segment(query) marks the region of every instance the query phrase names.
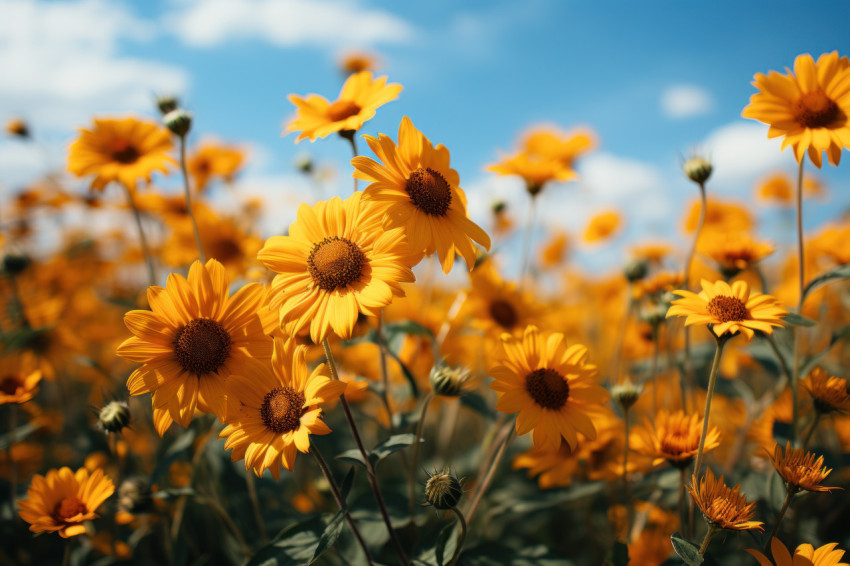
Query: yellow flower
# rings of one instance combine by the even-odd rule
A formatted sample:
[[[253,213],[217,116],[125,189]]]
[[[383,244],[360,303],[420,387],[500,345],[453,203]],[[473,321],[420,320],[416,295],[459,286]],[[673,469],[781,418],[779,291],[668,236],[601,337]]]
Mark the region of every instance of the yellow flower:
[[[231,461],[244,459],[246,470],[252,469],[259,478],[267,468],[278,480],[281,466],[292,471],[297,450],[308,454],[310,447],[310,434],[325,435],[332,431],[321,419],[321,404],[338,398],[346,389],[346,383],[330,379],[328,367],[323,363],[310,372],[306,362],[307,346],[295,346],[294,341],[285,342],[280,338],[275,338],[271,363],[251,360],[227,380],[227,411],[225,421],[228,426],[221,431],[219,438],[226,438],[225,449],[232,449]]]
[[[30,138],[30,130],[26,122],[20,118],[12,118],[6,122],[5,131],[8,135],[25,139]]]
[[[526,134],[522,143],[523,149],[527,154],[553,158],[559,161],[566,167],[571,169],[576,158],[580,155],[595,148],[597,143],[595,135],[591,130],[579,129],[572,132],[562,132],[557,129],[545,126],[532,129]]]
[[[850,224],[842,225],[831,225],[824,227],[819,235],[809,241],[810,244],[817,252],[826,256],[838,264],[850,264],[850,246],[847,246],[847,242],[850,241]]]
[[[529,324],[520,340],[505,332],[502,337],[504,352],[500,365],[491,369],[490,374],[494,380],[489,386],[499,394],[496,410],[509,414],[517,413],[516,430],[520,436],[532,431],[534,446],[558,450],[562,437],[574,450],[578,443],[577,432],[592,440],[596,438],[596,428],[589,415],[598,413],[608,397],[608,393],[593,380],[597,367],[586,363],[588,352],[584,345],[567,346],[564,335],[560,333],[540,334],[536,326]]]
[[[722,230],[733,230],[737,231],[751,229],[754,223],[753,217],[743,205],[728,201],[723,201],[709,198],[706,203],[704,229],[709,230],[713,229]],[[685,218],[684,229],[686,233],[694,233],[698,226],[701,207],[701,203],[699,198],[692,203]]]
[[[820,413],[840,412],[845,413],[850,411],[850,391],[847,380],[835,376],[831,376],[820,366],[811,371],[807,377],[801,384],[811,395],[816,410]]]
[[[789,487],[795,491],[803,490],[817,492],[825,492],[835,488],[820,485],[832,470],[824,466],[823,456],[816,459],[815,454],[804,449],[793,449],[788,441],[784,451],[778,443],[774,449],[774,453],[769,456],[774,467]]]
[[[472,318],[472,326],[485,331],[488,338],[497,343],[502,334],[506,332],[515,335],[524,330],[535,318],[542,311],[529,295],[519,291],[515,284],[504,281],[497,272],[492,260],[486,260],[470,273],[471,289],[464,306]]]
[[[787,548],[780,540],[774,537],[771,541],[771,549],[774,562],[771,562],[768,558],[758,551],[750,549],[745,549],[758,560],[761,566],[782,566],[850,566],[846,563],[840,562],[846,551],[836,549],[837,543],[831,543],[815,549],[811,544],[802,544],[797,547],[792,558]]]
[[[770,242],[756,242],[747,232],[739,231],[724,231],[707,232],[700,240],[698,248],[700,252],[715,261],[719,266],[722,273],[727,277],[731,277],[746,269],[774,252],[775,248]]]
[[[24,403],[32,399],[38,391],[38,385],[42,377],[42,372],[36,368],[37,363],[34,357],[28,351],[18,355],[7,355],[0,358],[0,405],[8,403]]]
[[[793,185],[793,180],[789,175],[782,173],[775,173],[762,180],[756,190],[756,197],[760,200],[767,203],[773,203],[782,206],[794,206],[795,192]],[[822,184],[811,176],[807,176],[803,182],[803,197],[823,197],[826,191]]]
[[[704,279],[701,282],[703,290],[698,294],[685,290],[672,291],[684,298],[673,301],[667,314],[668,318],[675,315],[687,317],[684,325],[707,324],[716,336],[734,335],[741,331],[750,341],[756,329],[771,335],[774,326],[782,327],[782,319],[787,313],[774,297],[750,291],[749,287],[745,281],[735,281],[731,286],[722,280],[712,283]]]
[[[597,214],[590,219],[584,233],[584,240],[589,243],[593,243],[610,238],[621,226],[621,217],[615,210],[609,210],[601,213]]]
[[[788,68],[785,75],[772,70],[767,76],[761,73],[756,74],[753,84],[759,91],[751,96],[750,103],[742,112],[742,117],[755,119],[770,125],[768,138],[784,136],[781,149],[792,145],[797,161],[801,162],[807,151],[813,164],[820,169],[822,162],[822,152],[826,151],[830,163],[838,166],[843,148],[850,147],[850,126],[847,119],[850,112],[850,63],[846,57],[840,58],[837,51],[820,55],[816,63],[810,54],[802,54],[796,57],[793,74]]]
[[[22,519],[30,524],[29,530],[35,533],[44,532],[57,532],[62,538],[67,538],[85,533],[86,529],[82,522],[97,518],[95,511],[114,491],[114,484],[99,468],[89,475],[87,468],[81,468],[75,473],[68,467],[48,471],[47,476],[35,475],[28,491],[28,499],[19,502],[19,513]]]
[[[92,130],[80,129],[80,136],[71,144],[68,162],[68,170],[79,177],[95,175],[91,185],[92,190],[103,190],[108,183],[115,181],[132,190],[136,188],[137,180],[141,178],[150,184],[152,172],[157,170],[167,174],[169,164],[177,163],[169,153],[173,146],[169,131],[154,123],[130,117],[122,119],[95,119]]]
[[[709,467],[705,475],[699,480],[694,476],[691,483],[686,487],[708,522],[722,529],[731,530],[747,530],[752,529],[763,530],[763,523],[751,520],[755,514],[756,506],[755,502],[748,502],[745,496],[740,493],[740,484],[730,489],[723,481],[723,475],[718,480]]]
[[[477,258],[473,240],[490,250],[490,237],[467,217],[466,197],[459,185],[459,175],[450,166],[450,153],[442,144],[435,146],[413,124],[407,116],[400,123],[397,146],[387,135],[380,134],[378,140],[368,135],[364,138],[381,163],[366,157],[356,157],[350,162],[355,168],[354,177],[371,183],[365,190],[365,198],[375,203],[377,209],[383,216],[385,229],[403,227],[413,251],[430,255],[436,251],[446,274],[453,266],[456,252],[462,256],[471,271]]]
[[[350,52],[343,55],[339,62],[340,68],[345,75],[349,75],[365,71],[373,71],[377,69],[378,65],[378,57],[371,53],[358,51],[356,52]]]
[[[296,142],[308,137],[311,142],[335,132],[359,130],[363,124],[375,115],[377,108],[397,98],[402,86],[394,83],[388,84],[386,76],[373,79],[371,71],[363,71],[350,76],[344,84],[337,100],[332,103],[322,96],[313,94],[309,95],[305,98],[295,95],[289,95],[288,99],[297,107],[296,117],[287,127],[283,134],[300,131]]]
[[[632,441],[636,452],[655,458],[652,465],[658,465],[665,460],[675,467],[687,467],[697,455],[701,435],[702,421],[696,413],[686,415],[682,409],[670,414],[667,410],[662,410],[656,415],[654,423],[647,422],[645,426],[636,430]],[[706,439],[704,451],[707,452],[719,446],[720,433],[716,427],[710,427]]]
[[[197,261],[190,268],[188,280],[177,274],[169,275],[166,288],[149,286],[147,294],[152,311],[133,310],[125,315],[124,322],[133,335],[118,347],[118,355],[143,365],[134,371],[126,383],[131,395],[152,394],[155,426],[161,436],[174,421],[187,428],[197,410],[214,414],[221,420],[225,414],[224,382],[234,371],[240,371],[249,358],[268,359],[272,353],[272,341],[268,336],[275,325],[266,305],[266,293],[260,283],[248,284],[230,297],[228,278],[221,263],[212,259],[204,265]]]
[[[194,153],[187,159],[187,169],[193,180],[193,189],[199,192],[204,191],[211,179],[218,177],[230,183],[243,164],[245,157],[244,152],[238,148],[214,142],[206,142],[196,149]]]
[[[410,266],[416,262],[416,254],[412,254],[401,229],[381,231],[380,215],[370,208],[358,191],[343,201],[338,197],[309,206],[303,203],[299,208],[296,221],[290,225],[288,236],[276,236],[268,239],[258,255],[260,261],[276,273],[271,290],[271,306],[279,315],[281,326],[292,325],[286,330],[295,335],[308,326],[313,342],[320,343],[330,331],[345,339],[350,338],[360,313],[374,317],[396,297],[405,296],[400,283],[415,281]]]
[[[521,177],[525,181],[527,191],[533,196],[539,193],[546,183],[553,181],[565,182],[577,177],[576,172],[556,158],[525,152],[520,152],[513,155],[504,157],[501,161],[487,166],[487,170],[495,172],[501,175]]]

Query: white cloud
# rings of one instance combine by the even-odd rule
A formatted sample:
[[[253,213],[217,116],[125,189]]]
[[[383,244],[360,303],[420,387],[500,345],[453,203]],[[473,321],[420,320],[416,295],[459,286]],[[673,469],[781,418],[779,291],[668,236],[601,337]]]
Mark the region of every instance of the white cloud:
[[[207,47],[231,40],[259,39],[278,46],[290,46],[307,44],[325,46],[355,45],[364,46],[380,43],[403,43],[413,38],[415,32],[412,25],[387,11],[364,8],[353,0],[246,0],[239,2],[228,0],[183,0],[177,4],[177,9],[166,20],[180,39],[191,45]]]
[[[795,163],[790,149],[784,152],[780,151],[781,145],[779,139],[767,139],[767,125],[738,121],[721,127],[711,132],[701,145],[702,150],[710,157],[714,167],[711,182],[713,189],[725,192],[737,191],[750,185],[760,176],[768,172]]]
[[[677,119],[681,119],[694,117],[705,114],[711,110],[714,104],[713,98],[709,92],[700,87],[692,85],[674,85],[663,92],[660,103],[663,113],[670,118]]]

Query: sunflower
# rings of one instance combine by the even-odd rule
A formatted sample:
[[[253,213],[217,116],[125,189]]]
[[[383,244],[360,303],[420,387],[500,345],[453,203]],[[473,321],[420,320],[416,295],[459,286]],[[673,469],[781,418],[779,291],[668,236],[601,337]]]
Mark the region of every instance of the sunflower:
[[[186,428],[197,410],[214,414],[221,420],[225,415],[224,380],[235,371],[241,371],[248,358],[269,359],[272,353],[272,341],[267,335],[273,330],[274,321],[266,307],[266,293],[261,284],[248,284],[229,298],[228,278],[221,263],[212,259],[204,265],[197,261],[190,268],[188,280],[177,274],[169,275],[166,288],[154,286],[148,288],[147,297],[152,311],[133,310],[124,316],[125,325],[135,336],[128,338],[118,348],[118,355],[143,365],[134,371],[126,383],[132,396],[153,392],[152,399],[156,429],[161,436],[174,420]]]
[[[840,562],[846,551],[836,549],[837,543],[826,544],[816,549],[810,544],[802,544],[797,547],[792,557],[786,546],[779,539],[774,537],[771,541],[771,550],[774,562],[772,562],[759,551],[749,549],[745,550],[756,558],[761,566],[783,566],[850,566],[846,563]]]
[[[520,340],[507,333],[501,335],[504,354],[501,364],[491,369],[490,374],[494,379],[489,386],[499,394],[496,410],[509,414],[517,413],[516,430],[520,436],[533,430],[533,442],[536,447],[548,447],[553,450],[559,449],[562,437],[574,450],[578,443],[577,432],[589,439],[595,439],[597,431],[591,416],[600,412],[601,406],[608,398],[608,393],[593,380],[597,367],[586,363],[588,352],[584,345],[567,346],[564,335],[560,333],[540,334],[536,326],[529,324]]]
[[[824,466],[824,460],[823,456],[816,459],[815,454],[804,449],[793,449],[788,441],[784,450],[777,444],[772,455],[768,453],[774,467],[783,479],[789,490],[794,491],[802,491],[825,492],[835,488],[820,485],[832,471]]]
[[[95,511],[114,491],[114,484],[99,468],[90,474],[86,468],[80,468],[75,474],[68,466],[60,469],[51,469],[45,476],[35,475],[28,491],[28,499],[19,502],[19,513],[22,519],[30,524],[29,530],[36,533],[48,531],[58,532],[61,537],[67,538],[85,533],[86,529],[82,522],[97,518]]]
[[[591,218],[586,227],[583,237],[586,243],[594,243],[608,239],[614,235],[621,226],[622,222],[621,217],[615,210],[608,210],[595,215]]]
[[[756,74],[753,84],[759,91],[751,96],[750,103],[742,112],[743,117],[757,120],[770,125],[767,137],[772,138],[783,136],[782,149],[792,145],[797,161],[801,162],[807,151],[813,164],[820,169],[822,162],[822,152],[826,151],[830,163],[838,166],[843,148],[850,147],[850,126],[847,121],[850,110],[850,62],[846,57],[840,58],[837,51],[820,55],[816,63],[810,54],[802,54],[796,57],[793,74],[788,68],[785,75],[772,70],[767,76],[761,73]]]
[[[9,355],[0,357],[0,405],[8,403],[24,403],[32,399],[38,391],[38,385],[42,377],[42,372],[36,368],[36,360],[28,351],[18,355]]]
[[[699,480],[694,476],[691,483],[686,486],[694,501],[704,515],[707,521],[719,528],[729,530],[747,530],[752,529],[763,530],[763,522],[753,521],[756,509],[756,503],[747,501],[746,497],[740,493],[740,484],[730,489],[723,481],[723,476],[716,478],[709,467],[705,475]]]
[[[821,367],[814,368],[801,384],[812,397],[816,412],[823,414],[835,412],[845,413],[850,411],[850,391],[847,380],[835,376],[831,376]]]
[[[395,99],[402,89],[401,85],[394,83],[387,84],[387,76],[374,79],[371,71],[364,71],[352,75],[346,80],[337,100],[332,103],[320,95],[311,94],[305,98],[290,94],[288,98],[297,108],[296,116],[284,131],[284,135],[297,131],[301,132],[296,139],[296,142],[308,137],[311,142],[335,132],[353,132],[359,130],[363,124],[375,115],[377,108]]]
[[[436,251],[444,272],[448,273],[453,266],[456,252],[464,258],[470,271],[474,266],[477,257],[473,240],[490,250],[490,237],[467,217],[466,197],[459,185],[459,174],[449,166],[450,156],[448,149],[441,144],[435,146],[413,124],[406,115],[400,123],[397,146],[387,135],[379,134],[379,138],[363,136],[381,163],[363,156],[353,158],[351,163],[355,168],[354,177],[372,183],[365,189],[365,198],[375,203],[377,209],[383,216],[385,229],[403,227],[413,250],[431,255]]]
[[[553,181],[564,182],[577,178],[577,173],[560,160],[553,157],[525,152],[520,152],[513,155],[505,156],[498,162],[487,166],[487,170],[506,176],[520,176],[525,182],[528,193],[534,196],[540,193],[546,184]]]
[[[354,193],[344,201],[338,197],[311,206],[303,204],[299,207],[296,221],[290,225],[289,236],[276,236],[268,239],[258,255],[260,261],[276,273],[271,290],[271,307],[280,313],[281,326],[291,324],[290,333],[296,334],[309,325],[312,340],[319,344],[331,330],[344,339],[350,338],[360,313],[373,317],[397,296],[404,296],[401,282],[412,282],[414,277],[410,267],[418,259],[411,253],[402,229],[381,231],[380,217],[364,200],[361,193]]]
[[[499,275],[491,260],[486,260],[470,273],[471,286],[464,308],[472,318],[472,326],[485,332],[488,338],[497,344],[502,334],[506,332],[515,335],[535,320],[542,310],[528,294],[519,291],[515,284],[504,281]]]
[[[705,230],[748,230],[754,226],[753,216],[743,204],[734,202],[709,198],[706,202],[704,225]],[[702,205],[700,199],[695,199],[688,210],[683,226],[684,232],[690,234],[696,232],[699,222]]]
[[[672,413],[662,409],[656,416],[654,423],[647,422],[645,426],[636,430],[632,441],[635,451],[654,458],[653,465],[658,465],[665,460],[673,466],[679,468],[687,467],[697,455],[702,427],[702,421],[697,414],[686,415],[682,409]],[[720,433],[716,427],[711,427],[707,435],[704,450],[708,452],[719,445]]]
[[[591,130],[579,129],[572,132],[563,132],[555,128],[544,126],[532,129],[525,136],[522,142],[523,149],[527,154],[553,158],[559,161],[567,168],[572,168],[575,160],[578,156],[595,148],[597,144],[595,135]]]
[[[730,278],[745,270],[774,252],[776,248],[769,242],[757,242],[747,232],[739,231],[723,231],[707,232],[706,237],[700,238],[698,249],[704,255],[710,258],[718,264],[721,272],[725,277]]]
[[[212,179],[220,178],[227,182],[231,182],[236,174],[242,166],[245,159],[245,152],[238,148],[211,141],[201,144],[187,160],[187,169],[194,182],[194,189],[199,192],[204,191]]]
[[[71,144],[68,162],[68,170],[79,177],[96,175],[91,184],[92,190],[102,190],[110,182],[117,181],[131,190],[135,190],[137,181],[140,177],[150,184],[152,171],[158,170],[167,173],[169,165],[177,163],[169,153],[174,147],[168,130],[154,123],[129,117],[122,119],[95,119],[92,130],[80,129],[80,136]]]
[[[781,206],[793,206],[795,195],[793,185],[793,179],[788,175],[784,173],[776,173],[768,176],[759,183],[756,190],[756,197],[763,202],[770,204],[775,204]],[[809,198],[825,196],[826,190],[822,184],[813,177],[809,176],[803,180],[803,196]]]
[[[251,468],[259,478],[267,468],[278,480],[281,466],[292,471],[297,450],[308,454],[310,447],[309,434],[326,435],[332,431],[321,419],[322,412],[320,404],[337,399],[346,389],[346,383],[330,379],[328,367],[323,363],[310,372],[306,362],[307,346],[297,346],[291,341],[275,338],[271,363],[251,360],[228,379],[226,401],[227,409],[225,421],[227,425],[220,433],[220,438],[227,438],[224,449],[232,449],[231,461],[244,459],[246,470]]]
[[[673,301],[666,317],[677,315],[687,317],[684,325],[707,324],[716,336],[733,335],[742,332],[750,341],[756,329],[770,335],[774,326],[782,327],[782,319],[787,313],[775,298],[769,295],[751,292],[747,283],[743,281],[735,281],[731,286],[723,281],[710,282],[704,279],[701,282],[703,290],[698,294],[685,290],[672,291],[684,298]]]

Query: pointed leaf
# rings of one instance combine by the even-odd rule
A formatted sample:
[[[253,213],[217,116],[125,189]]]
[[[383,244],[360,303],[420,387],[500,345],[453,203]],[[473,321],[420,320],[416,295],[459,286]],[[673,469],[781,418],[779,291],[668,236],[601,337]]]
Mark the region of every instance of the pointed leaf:
[[[359,449],[350,449],[339,454],[335,456],[335,459],[346,462],[359,465],[366,469],[366,463]]]
[[[850,264],[842,264],[812,279],[806,286],[803,292],[803,296],[804,298],[812,291],[818,287],[833,281],[841,279],[850,279]]]
[[[678,556],[689,566],[698,566],[702,564],[704,560],[702,555],[699,554],[699,548],[693,543],[681,537],[680,533],[676,532],[671,537],[671,543]]]
[[[343,530],[345,514],[341,509],[331,520],[325,528],[321,536],[318,544],[314,552],[310,564],[316,560],[336,543],[340,536]]]
[[[405,434],[393,435],[373,449],[370,455],[373,465],[375,465],[380,461],[388,456],[413,444],[416,436],[410,432]]]
[[[817,322],[794,312],[790,312],[784,317],[783,321],[788,324],[795,326],[810,327],[816,326]]]
[[[340,488],[341,495],[344,503],[348,496],[353,485],[353,481],[356,474],[356,467],[350,467],[349,470],[344,478]]]

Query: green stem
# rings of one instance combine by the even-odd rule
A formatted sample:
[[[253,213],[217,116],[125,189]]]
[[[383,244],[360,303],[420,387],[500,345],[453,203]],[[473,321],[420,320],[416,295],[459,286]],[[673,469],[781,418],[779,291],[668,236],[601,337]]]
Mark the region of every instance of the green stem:
[[[717,528],[710,524],[708,530],[706,533],[705,537],[702,542],[701,546],[699,550],[699,555],[704,556],[709,544],[711,539],[715,532],[716,532]]]
[[[457,517],[461,528],[461,530],[453,556],[447,566],[455,566],[460,556],[467,532],[467,524],[463,515],[456,507],[452,507],[451,510]]]
[[[501,461],[505,454],[508,446],[514,437],[515,429],[515,423],[512,421],[508,423],[509,431],[505,436],[490,466],[473,499],[469,509],[466,514],[466,522],[471,523],[475,513],[485,493],[493,479]]]
[[[383,330],[384,326],[383,321],[383,308],[378,315],[377,328],[377,334],[376,338],[378,343],[380,367],[382,384],[382,390],[381,397],[387,411],[389,431],[393,432],[393,417],[392,408],[389,401],[389,381],[387,359],[387,347]]]
[[[9,403],[9,442],[6,448],[6,453],[10,468],[10,497],[12,521],[16,521],[18,517],[16,510],[17,484],[17,465],[13,458],[12,450],[13,446],[16,441],[17,415],[17,410],[16,403]]]
[[[362,550],[369,565],[373,564],[372,558],[367,546],[352,517],[335,479],[326,462],[315,444],[310,446],[310,452],[314,457],[329,485],[334,498],[341,512],[343,512],[350,529],[357,540]]]
[[[187,212],[192,224],[196,244],[201,262],[206,264],[206,258],[199,230],[193,211],[192,207],[189,176],[187,171],[186,148],[186,135],[179,136],[180,144],[180,162],[182,174],[184,182],[184,189]]]
[[[725,345],[729,338],[728,336],[716,337],[716,349],[710,373],[705,406],[703,416],[703,426],[694,471],[695,476],[699,476],[703,457],[705,440],[706,439],[710,413],[710,409],[721,359]]]
[[[262,541],[264,545],[268,543],[268,537],[264,522],[260,508],[254,480],[254,475],[252,471],[246,471],[246,486],[251,503],[254,515]]]
[[[627,512],[627,526],[626,530],[627,541],[633,525],[634,517],[634,509],[632,504],[631,489],[628,470],[628,460],[630,449],[629,432],[630,434],[630,412],[629,408],[624,408],[625,447],[624,449],[622,478],[623,480],[625,503]]]
[[[684,284],[686,289],[691,289],[690,282],[692,265],[696,252],[698,241],[704,227],[707,205],[707,197],[704,183],[698,183],[700,192],[701,204],[699,219],[693,242],[685,263]],[[693,392],[696,393],[696,387],[690,349],[690,327],[685,326],[684,331],[684,351],[685,383],[686,387],[691,387]],[[687,412],[687,406],[682,409]]]
[[[349,427],[365,466],[368,480],[389,535],[400,561],[403,566],[409,566],[409,561],[392,526],[388,512],[378,484],[376,476],[367,451],[364,446],[358,429],[349,405],[343,393],[340,397],[340,403],[343,409]],[[337,367],[327,338],[324,338],[323,346],[333,380],[339,380]]]
[[[653,392],[652,402],[653,400],[653,415],[657,415],[658,411],[658,385],[657,381],[659,360],[660,341],[658,324],[653,324],[652,330],[653,346],[652,371],[651,376]]]
[[[355,130],[343,130],[339,132],[340,136],[349,141],[352,151],[353,157],[357,157],[359,155],[358,153],[355,136],[356,132]],[[358,179],[357,177],[353,177],[353,192],[358,192],[359,188]]]
[[[140,212],[136,206],[133,194],[129,187],[123,185],[127,194],[128,204],[133,212],[136,223],[141,246],[146,262],[148,273],[149,285],[152,286],[156,285],[157,277],[152,255],[142,225]]]
[[[417,470],[420,447],[426,414],[430,403],[433,398],[433,393],[429,392],[423,399],[415,434],[408,486],[409,496],[410,504],[409,502],[411,518],[414,512],[415,498],[415,482]]]
[[[771,540],[778,534],[781,523],[789,507],[794,494],[794,492],[786,487],[786,497],[779,513],[775,524],[770,535],[767,539],[764,548],[764,552],[766,553],[770,545]]]
[[[518,283],[518,289],[521,291],[524,285],[526,275],[529,267],[530,259],[530,253],[533,227],[536,211],[536,195],[531,195],[529,204],[528,215],[524,232],[523,239],[522,253],[520,267],[520,273]]]
[[[807,450],[810,441],[820,421],[822,416],[821,412],[816,410],[814,419],[810,426],[810,427],[803,440],[801,445],[804,450]]]
[[[797,181],[796,206],[796,221],[798,245],[799,285],[799,296],[797,312],[802,315],[802,310],[804,301],[805,275],[804,241],[802,215],[803,169],[804,159],[800,159]],[[801,327],[793,327],[793,364],[791,376],[792,406],[792,421],[791,436],[792,444],[797,445],[798,421],[799,414],[798,401],[799,355],[799,335],[801,331]]]
[[[65,541],[63,558],[62,562],[62,566],[69,566],[70,562],[71,550],[72,543],[74,539],[73,538],[69,538]]]

